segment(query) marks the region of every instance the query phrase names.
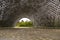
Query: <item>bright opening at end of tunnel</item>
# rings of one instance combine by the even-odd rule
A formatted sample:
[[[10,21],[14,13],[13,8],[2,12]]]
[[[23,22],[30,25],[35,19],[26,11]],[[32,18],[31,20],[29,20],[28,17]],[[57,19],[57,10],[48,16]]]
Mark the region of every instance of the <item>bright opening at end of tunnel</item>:
[[[23,18],[20,20],[18,21],[20,22],[24,21],[25,23],[27,20],[27,22],[31,21],[31,20],[27,18]]]
[[[33,23],[30,19],[26,18],[22,18],[17,22],[16,27],[17,28],[31,28],[33,25]]]

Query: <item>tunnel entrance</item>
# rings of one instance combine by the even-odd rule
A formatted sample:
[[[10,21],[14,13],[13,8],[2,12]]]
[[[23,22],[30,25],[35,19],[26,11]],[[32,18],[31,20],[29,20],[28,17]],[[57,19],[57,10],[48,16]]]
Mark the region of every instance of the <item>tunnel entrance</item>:
[[[54,1],[50,0],[52,1],[42,0],[44,1],[40,0],[22,0],[24,1],[20,0],[15,1],[17,0],[12,0],[6,1],[8,0],[4,1],[6,0],[1,0],[0,3],[1,1],[0,10],[0,15],[1,13],[0,18],[0,27],[15,27],[15,24],[19,23],[18,19],[20,18],[20,19],[24,17],[25,17],[29,18],[32,22],[33,25],[34,23],[34,27],[39,27],[40,29],[40,26],[53,27],[54,26],[55,27],[59,26],[60,28],[60,20],[59,22],[60,18],[60,13],[59,15],[60,11],[60,8],[59,10],[60,6],[59,1],[53,0]],[[23,20],[22,22],[24,22]],[[18,22],[17,23],[17,21],[18,21]]]
[[[21,20],[20,18],[16,24],[15,28],[29,28],[33,27],[33,23],[31,19],[27,18],[21,18]]]

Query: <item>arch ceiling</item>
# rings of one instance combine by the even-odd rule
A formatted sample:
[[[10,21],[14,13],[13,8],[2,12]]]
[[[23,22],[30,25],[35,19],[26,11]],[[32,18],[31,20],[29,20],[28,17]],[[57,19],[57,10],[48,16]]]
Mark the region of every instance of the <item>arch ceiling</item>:
[[[5,26],[10,27],[8,26],[13,26],[13,25],[16,21],[17,20],[20,18],[25,17],[29,18],[33,20],[34,20],[35,27],[36,26],[56,26],[56,22],[57,23],[59,22],[60,24],[59,19],[60,20],[59,16],[60,18],[60,8],[59,10],[60,6],[59,0],[58,1],[56,0],[0,0],[0,26],[4,26],[3,27]],[[58,24],[58,25],[59,25],[59,24]]]

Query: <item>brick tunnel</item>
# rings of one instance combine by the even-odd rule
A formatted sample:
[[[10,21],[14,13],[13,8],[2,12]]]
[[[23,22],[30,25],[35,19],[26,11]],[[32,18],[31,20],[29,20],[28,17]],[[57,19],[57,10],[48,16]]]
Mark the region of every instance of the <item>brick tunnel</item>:
[[[60,18],[60,14],[59,16],[60,12],[59,9],[60,11],[60,4],[59,0],[0,0],[0,27],[14,27],[12,26],[16,25],[17,21],[22,18],[25,17],[31,19],[32,23],[33,21],[34,26],[38,27],[42,26],[46,26],[49,27],[47,26],[51,27],[56,26],[60,26],[60,20],[59,22]]]

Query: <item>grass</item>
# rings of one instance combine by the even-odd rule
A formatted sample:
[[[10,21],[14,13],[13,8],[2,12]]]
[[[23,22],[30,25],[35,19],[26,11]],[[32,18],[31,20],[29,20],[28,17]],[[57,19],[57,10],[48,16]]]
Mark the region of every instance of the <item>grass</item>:
[[[16,25],[16,27],[32,27],[33,25],[33,24],[30,20],[29,22],[25,21],[27,22],[21,21],[23,22],[18,22]]]

